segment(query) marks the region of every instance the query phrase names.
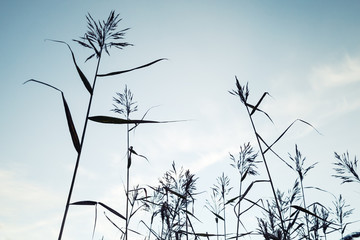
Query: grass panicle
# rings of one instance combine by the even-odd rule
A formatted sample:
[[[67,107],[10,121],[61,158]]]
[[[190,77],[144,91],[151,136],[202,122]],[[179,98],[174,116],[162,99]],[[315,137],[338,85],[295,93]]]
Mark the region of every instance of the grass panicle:
[[[355,155],[354,160],[351,160],[348,152],[344,153],[345,154],[340,155],[336,152],[334,153],[335,157],[337,161],[333,164],[335,165],[334,169],[336,173],[336,174],[331,175],[342,180],[342,184],[347,183],[355,182],[356,183],[360,183],[360,174],[358,168],[358,161]]]

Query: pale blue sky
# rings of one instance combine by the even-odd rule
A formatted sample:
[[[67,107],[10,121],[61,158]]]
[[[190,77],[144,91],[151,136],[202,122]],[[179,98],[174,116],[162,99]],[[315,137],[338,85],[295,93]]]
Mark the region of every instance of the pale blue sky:
[[[313,124],[323,135],[319,135],[308,127],[297,123],[275,148],[284,158],[293,153],[296,142],[309,164],[318,161],[318,166],[310,173],[304,184],[323,188],[337,195],[342,193],[355,210],[352,220],[360,220],[359,190],[357,185],[340,185],[340,181],[331,177],[335,151],[342,153],[348,150],[352,158],[359,155],[360,87],[360,3],[356,1],[181,1],[94,1],[36,1],[1,1],[0,6],[1,51],[0,110],[0,240],[41,239],[53,239],[57,237],[76,156],[67,127],[60,94],[37,84],[21,85],[24,81],[33,78],[50,83],[64,91],[80,135],[89,96],[78,77],[67,46],[43,40],[48,38],[66,41],[70,44],[83,71],[91,79],[94,72],[94,61],[83,63],[90,52],[71,41],[81,36],[86,30],[86,13],[91,13],[96,20],[106,18],[112,9],[122,15],[121,28],[131,28],[126,35],[126,40],[135,45],[120,51],[113,49],[111,57],[105,57],[100,68],[100,73],[130,68],[163,57],[170,59],[146,69],[98,81],[91,115],[111,115],[112,97],[127,84],[139,105],[139,111],[133,115],[138,118],[150,107],[160,105],[149,112],[148,118],[159,120],[192,119],[188,122],[151,126],[140,126],[132,137],[132,144],[138,152],[148,157],[150,164],[140,159],[132,168],[132,184],[154,184],[171,166],[172,161],[195,172],[199,178],[198,191],[207,191],[223,171],[233,179],[236,187],[236,171],[230,167],[229,151],[235,155],[242,143],[255,141],[243,105],[227,92],[235,87],[235,74],[242,83],[249,82],[251,101],[256,102],[265,90],[272,95],[261,106],[274,119],[274,125],[261,116],[256,118],[258,126],[264,137],[271,143],[295,118],[301,118]],[[123,212],[122,187],[125,176],[125,128],[118,126],[105,126],[90,122],[72,201],[85,200],[103,201]],[[63,239],[90,239],[93,221],[93,208],[71,207]],[[276,159],[270,157],[276,186],[284,190],[291,187],[295,175]],[[196,208],[197,213],[203,220],[198,231],[212,231],[215,225],[202,205],[208,193],[203,193]],[[120,234],[102,216],[95,239],[116,239]],[[331,195],[309,190],[308,202],[321,201],[329,205],[333,199]],[[252,195],[255,199],[265,191],[259,187]],[[253,229],[255,219],[249,217],[248,228]],[[349,226],[349,231],[360,230],[357,223]]]

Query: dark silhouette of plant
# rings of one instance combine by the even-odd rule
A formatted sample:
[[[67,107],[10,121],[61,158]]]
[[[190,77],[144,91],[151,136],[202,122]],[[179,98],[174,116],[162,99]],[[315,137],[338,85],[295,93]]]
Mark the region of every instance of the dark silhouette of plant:
[[[268,144],[261,136],[259,132],[257,131],[253,117],[256,112],[264,113],[268,119],[272,122],[272,120],[268,114],[259,108],[259,107],[265,96],[270,94],[267,92],[265,92],[257,103],[253,105],[248,102],[249,92],[248,84],[241,86],[236,76],[236,89],[228,92],[231,94],[239,97],[240,101],[245,107],[250,120],[253,131],[255,135],[262,159],[264,163],[266,171],[273,195],[278,215],[274,216],[279,218],[280,231],[282,231],[281,236],[287,239],[288,237],[286,236],[287,232],[286,230],[285,223],[281,208],[275,188],[274,184],[267,161],[265,155],[268,151],[272,152],[276,156],[283,162],[287,165],[290,166],[287,162],[276,153],[272,148],[284,135],[293,125],[295,122],[299,121],[313,128],[313,126],[304,120],[298,119],[291,123],[285,130],[272,144]]]
[[[345,153],[340,156],[339,154],[335,152],[335,158],[338,160],[333,164],[335,165],[334,170],[335,170],[337,174],[331,175],[342,180],[342,184],[344,183],[348,183],[355,182],[360,183],[360,174],[358,171],[358,161],[355,155],[353,162],[351,159],[350,161],[349,152]]]
[[[223,221],[224,221],[224,218],[220,215],[223,208],[221,199],[218,198],[217,194],[213,189],[211,192],[211,203],[207,198],[205,207],[215,216],[216,230],[216,234],[217,240],[219,240],[219,232],[218,225],[219,219]]]
[[[237,217],[236,235],[236,239],[238,239],[239,235],[239,230],[241,210],[241,201],[245,196],[242,192],[242,185],[247,176],[252,176],[260,174],[258,173],[256,164],[260,162],[258,162],[254,161],[258,155],[258,153],[254,153],[253,149],[249,141],[248,143],[241,146],[240,147],[239,157],[235,159],[234,155],[230,154],[230,159],[234,162],[230,165],[234,167],[234,168],[238,170],[239,176],[239,193],[238,195],[239,199],[236,204],[237,208],[237,212],[235,209],[236,219]],[[249,189],[245,192],[247,193],[250,189]]]
[[[150,223],[148,226],[143,220],[139,221],[144,224],[149,231],[148,234],[147,239],[150,240],[151,235],[155,235],[157,239],[160,237],[153,229],[153,225],[155,217],[161,213],[161,208],[163,199],[165,195],[163,194],[161,190],[162,190],[161,186],[156,187],[158,188],[153,189],[152,193],[154,193],[152,195],[147,197],[147,198],[142,199],[142,201],[145,207],[144,208],[145,211],[150,213],[151,217],[150,218]]]
[[[86,76],[81,70],[76,61],[75,56],[69,44],[63,41],[53,40],[49,40],[58,43],[66,44],[70,51],[72,56],[72,60],[78,73],[80,78],[90,95],[82,133],[80,141],[75,126],[72,120],[71,114],[63,92],[59,89],[47,83],[37,80],[32,79],[25,82],[36,82],[52,88],[61,92],[67,121],[73,144],[78,154],[74,169],[68,196],[58,238],[60,240],[62,236],[71,200],[71,198],[76,178],[85,137],[88,121],[90,119],[89,115],[96,85],[97,78],[100,77],[112,76],[129,72],[146,67],[165,59],[159,59],[141,66],[126,70],[117,71],[104,74],[99,74],[99,68],[104,50],[109,56],[110,54],[109,49],[113,47],[120,49],[132,45],[123,41],[124,36],[129,27],[118,31],[118,25],[120,22],[119,14],[115,14],[115,11],[111,11],[109,16],[106,21],[95,21],[89,13],[86,17],[87,21],[88,29],[84,36],[80,37],[80,40],[73,40],[82,46],[91,49],[92,53],[86,60],[86,61],[96,56],[97,60],[95,72],[93,79],[92,86]]]
[[[319,212],[320,220],[321,224],[320,225],[325,238],[325,240],[327,239],[327,231],[329,227],[331,224],[331,220],[329,218],[330,212],[325,207],[321,207],[321,210]]]
[[[334,222],[339,225],[339,231],[341,235],[342,240],[344,236],[343,235],[345,231],[348,224],[350,224],[350,222],[346,222],[346,219],[352,214],[354,209],[349,209],[350,205],[346,204],[345,199],[344,200],[341,194],[339,196],[333,203],[334,208],[332,208],[332,213],[334,217]]]
[[[277,206],[274,199],[271,202],[267,200],[267,207],[263,207],[264,213],[264,218],[257,218],[259,227],[258,232],[266,239],[289,240],[298,238],[302,239],[304,235],[305,237],[303,226],[304,225],[299,219],[299,215],[300,211],[296,209],[293,213],[291,206],[297,202],[300,198],[300,191],[298,181],[295,181],[294,186],[287,193],[277,190],[277,197],[280,208],[284,220],[285,232],[281,228],[280,219],[277,212]]]
[[[153,212],[160,216],[161,220],[161,230],[158,234],[145,224],[153,235],[158,239],[181,239],[184,234],[187,240],[189,235],[192,234],[196,236],[197,234],[194,230],[190,217],[195,218],[194,211],[194,207],[196,184],[197,179],[194,174],[191,174],[189,170],[184,171],[184,169],[177,170],[174,162],[172,163],[172,169],[166,172],[163,177],[159,181],[161,186],[152,189],[160,195],[156,201],[152,202],[153,206],[158,208]],[[190,206],[192,206],[192,210],[188,211]],[[153,214],[152,219],[156,216]]]
[[[230,185],[230,181],[229,177],[222,173],[222,175],[216,178],[217,183],[212,186],[214,187],[211,188],[218,201],[222,203],[221,206],[222,209],[221,210],[223,213],[223,228],[224,238],[225,240],[227,236],[226,229],[226,213],[225,209],[226,205],[226,197],[229,193],[231,191],[232,187],[228,186]]]
[[[304,166],[304,161],[305,163],[306,158],[301,156],[303,155],[301,153],[298,149],[297,145],[295,145],[295,155],[293,158],[289,153],[289,156],[292,161],[295,165],[295,167],[290,168],[297,172],[300,181],[301,187],[302,197],[304,209],[307,209],[307,207],[305,199],[304,187],[303,182],[304,178],[308,172],[310,170],[314,168],[317,163],[317,162],[307,167]],[[305,219],[307,231],[307,239],[311,238],[310,237],[309,218],[308,214],[306,212],[305,215]]]
[[[123,93],[116,92],[118,98],[114,97],[113,100],[114,100],[116,104],[113,104],[115,108],[111,110],[119,114],[124,116],[126,120],[129,120],[130,114],[137,111],[137,107],[136,102],[133,101],[133,95],[131,91],[127,87],[125,84],[125,88]],[[126,124],[127,128],[126,134],[127,142],[127,159],[126,184],[126,209],[125,238],[126,240],[128,235],[129,217],[129,206],[130,200],[129,195],[130,177],[131,155],[131,150],[134,151],[132,148],[130,148],[129,124]]]

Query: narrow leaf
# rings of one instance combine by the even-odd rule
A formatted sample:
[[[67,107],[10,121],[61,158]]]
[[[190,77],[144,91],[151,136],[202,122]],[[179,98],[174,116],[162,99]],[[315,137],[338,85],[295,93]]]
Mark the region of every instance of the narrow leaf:
[[[114,214],[123,219],[126,220],[126,218],[115,210],[104,204],[100,202],[97,203],[102,206]]]
[[[105,212],[104,213],[105,217],[120,231],[124,234],[124,231],[119,227],[107,216]]]
[[[186,199],[186,196],[182,195],[183,194],[178,193],[175,191],[174,191],[168,187],[167,186],[163,187],[166,188],[164,189],[175,195],[183,199]]]
[[[129,149],[129,150],[131,154],[135,154],[136,155],[143,158],[149,162],[147,158],[146,157],[135,152],[135,151],[131,145]]]
[[[74,64],[81,79],[84,85],[91,95],[93,94],[93,90],[89,82],[86,77],[77,64],[75,58],[74,54],[70,46],[70,45],[63,41],[48,39],[49,40],[55,42],[66,44],[71,52]]]
[[[264,143],[267,148],[268,146],[268,150],[269,148],[271,152],[275,154],[275,156],[276,156],[282,161],[289,167],[292,169],[294,168],[289,164],[280,156],[267,144],[261,136],[257,133],[258,134],[256,134],[259,139]],[[265,153],[266,152],[262,153],[265,154]]]
[[[280,140],[287,131],[292,127],[294,123],[298,121],[302,122],[311,127],[317,132],[320,134],[321,134],[318,130],[309,123],[301,119],[297,119],[291,123],[279,137],[264,151],[264,154],[276,143]]]
[[[28,82],[34,82],[47,86],[56,90],[60,92],[61,93],[64,107],[67,121],[70,134],[71,134],[72,141],[75,148],[78,153],[81,151],[81,147],[78,136],[76,131],[75,126],[72,119],[70,110],[67,103],[63,93],[61,90],[51,85],[44,82],[39,81],[34,79],[31,79],[23,83],[25,84]]]
[[[67,120],[69,130],[72,138],[73,144],[77,152],[80,153],[81,149],[81,147],[78,136],[76,131],[75,126],[72,119],[70,110],[64,96],[63,92],[61,92],[64,106]]]
[[[211,213],[213,213],[215,216],[216,217],[222,220],[223,222],[224,220],[224,218],[220,216],[220,215],[209,209]]]
[[[291,207],[303,212],[313,216],[323,221],[328,223],[333,224],[332,222],[327,221],[327,220],[322,218],[318,216],[314,213],[313,213],[306,209],[296,205],[291,205]]]
[[[233,202],[240,197],[238,196],[236,197],[235,197],[227,201],[225,205],[229,204]]]
[[[95,205],[98,203],[96,201],[92,201],[88,200],[86,201],[77,201],[79,202],[70,203],[70,205]]]
[[[243,237],[247,235],[249,235],[253,233],[252,231],[248,232],[239,234],[236,236],[228,238],[226,239],[232,239],[236,238],[237,239]]]
[[[273,121],[269,115],[264,111],[258,108],[257,108],[251,104],[247,103],[246,102],[246,106],[249,107],[254,111],[254,109],[255,109],[260,112],[261,112],[267,116],[269,120],[273,123]]]
[[[147,114],[147,113],[153,108],[158,106],[154,106],[154,107],[149,108],[142,117],[141,120],[145,120],[144,119]],[[130,130],[129,128],[129,132],[135,129],[139,124],[135,124],[135,126],[133,126]]]
[[[270,95],[269,96],[271,95],[267,92],[265,92],[262,96],[258,102],[252,110],[253,111],[249,114],[252,115],[254,114],[257,109],[258,111],[258,108],[260,104],[266,95]]]
[[[22,84],[25,84],[29,82],[35,82],[41,84],[42,84],[49,87],[61,92],[62,92],[61,90],[51,85],[44,82],[33,79],[31,79],[26,81]]]
[[[97,74],[98,77],[103,77],[117,75],[133,71],[139,69],[147,67],[152,65],[158,62],[163,60],[167,60],[166,58],[162,58],[160,59],[159,59],[144,65],[130,69],[126,70],[113,72],[105,74]]]
[[[268,180],[256,180],[252,182],[241,196],[239,200],[239,203],[242,199],[246,198],[245,197],[251,189],[255,183],[266,182],[271,182]]]
[[[125,119],[113,117],[103,116],[91,116],[93,117],[89,117],[89,120],[100,123],[111,124],[131,124],[150,123],[164,123],[181,122],[179,121],[161,121],[143,120],[139,120]]]

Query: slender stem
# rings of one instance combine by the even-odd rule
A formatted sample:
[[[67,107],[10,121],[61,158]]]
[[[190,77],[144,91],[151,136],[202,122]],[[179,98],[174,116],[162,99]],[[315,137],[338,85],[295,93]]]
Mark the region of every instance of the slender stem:
[[[240,200],[238,204],[237,220],[237,227],[236,236],[236,240],[238,239],[239,231],[240,215]],[[240,172],[240,176],[239,191],[239,199],[241,198],[242,184],[242,175]]]
[[[127,181],[126,198],[126,218],[125,235],[125,240],[129,239],[128,238],[128,228],[129,218],[128,220],[129,212],[129,176],[129,168],[130,170],[129,162],[130,154],[129,150],[130,146],[129,139],[129,124],[127,124],[127,161],[128,159],[127,166]],[[127,115],[127,120],[129,120],[129,112]]]
[[[186,239],[188,240],[188,234],[189,236],[188,231],[188,216],[187,211],[188,213],[187,199],[185,200],[186,202],[185,201],[186,207],[186,212],[185,214],[186,218],[185,219],[186,223],[185,221],[186,227],[185,226],[186,229]]]
[[[278,211],[281,224],[281,226],[283,233],[285,233],[285,229],[283,220],[281,210],[278,199],[276,195],[276,194],[273,182],[271,176],[269,168],[265,157],[261,146],[260,141],[254,122],[252,118],[248,107],[245,102],[246,109],[252,125],[253,130],[256,136],[257,141],[261,154],[266,170],[270,183],[271,187],[274,197]],[[286,238],[288,236],[284,236],[286,240]]]
[[[74,185],[76,177],[80,159],[86,131],[87,127],[88,119],[91,107],[96,81],[101,58],[101,54],[102,50],[101,48],[98,60],[96,69],[92,88],[93,90],[92,94],[90,94],[90,97],[86,116],[82,134],[80,145],[80,149],[78,153],[76,162],[70,187],[64,213],[60,230],[58,238],[58,240],[61,240],[65,223],[66,221],[68,211],[70,203]]]
[[[223,200],[224,210],[223,208],[224,212],[223,214],[224,218],[224,240],[226,240],[226,223],[225,208],[225,196],[223,196]]]
[[[307,209],[307,208],[305,200],[304,190],[303,183],[302,179],[300,179],[300,181],[302,192],[303,201],[304,205],[304,209],[308,210]],[[307,239],[310,239],[310,233],[308,221],[309,221],[308,216],[307,212],[306,214],[305,212],[305,217],[307,229],[308,234]]]

